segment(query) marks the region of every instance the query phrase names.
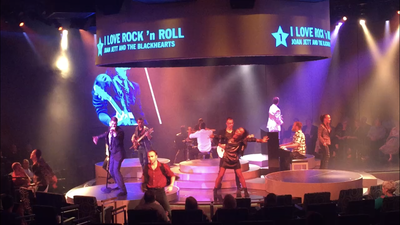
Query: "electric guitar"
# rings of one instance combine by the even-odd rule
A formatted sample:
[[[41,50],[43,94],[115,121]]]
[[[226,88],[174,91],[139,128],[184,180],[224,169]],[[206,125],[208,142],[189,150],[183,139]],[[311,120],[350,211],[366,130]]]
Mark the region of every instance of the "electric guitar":
[[[223,158],[223,157],[225,150],[225,149],[219,146],[217,146],[217,153],[219,157],[219,158]]]
[[[98,85],[94,85],[94,90],[96,95],[99,96],[102,100],[106,100],[109,102],[116,112],[116,114],[115,116],[117,117],[118,121],[121,121],[121,124],[128,125],[134,125],[136,122],[135,117],[134,117],[132,112],[126,112],[120,109],[120,108],[112,97],[99,86]]]
[[[154,130],[155,129],[151,128],[149,129],[141,136],[137,139],[132,141],[133,145],[129,148],[131,149],[134,149],[136,151],[138,149],[140,141],[148,134],[151,134]]]

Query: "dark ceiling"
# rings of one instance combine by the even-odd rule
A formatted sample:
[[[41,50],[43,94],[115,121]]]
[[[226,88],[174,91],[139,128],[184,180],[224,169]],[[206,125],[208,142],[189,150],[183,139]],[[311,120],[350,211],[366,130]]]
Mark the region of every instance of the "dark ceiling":
[[[95,30],[95,14],[96,10],[101,11],[105,14],[109,14],[118,12],[124,0],[1,0],[1,10],[2,30],[4,24],[11,25],[15,25],[22,21],[33,20],[41,21],[49,25],[59,26],[62,22],[68,21],[68,25],[71,27],[87,29],[90,28]],[[334,23],[344,16],[351,18],[366,18],[369,20],[385,20],[391,18],[399,9],[399,0],[330,0],[330,8],[331,22]],[[184,1],[196,1],[194,0],[136,0],[144,3],[153,4]],[[244,2],[254,2],[254,0],[231,0],[231,6],[234,7],[233,4],[240,4]],[[316,2],[324,0],[287,0],[290,1],[299,1]]]

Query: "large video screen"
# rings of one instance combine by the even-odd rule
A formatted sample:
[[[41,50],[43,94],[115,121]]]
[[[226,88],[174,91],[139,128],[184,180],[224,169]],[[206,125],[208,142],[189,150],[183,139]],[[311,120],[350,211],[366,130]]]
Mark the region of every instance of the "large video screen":
[[[274,62],[301,61],[327,58],[331,56],[330,45],[329,1],[315,3],[286,1],[257,1],[253,9],[249,10],[232,10],[229,6],[229,0],[212,1],[200,0],[194,2],[167,4],[144,4],[133,1],[125,7],[129,8],[117,15],[105,16],[99,15],[97,21],[97,50],[96,65],[103,66],[129,66],[140,67],[149,66],[156,67],[160,66],[167,67],[174,66],[173,61],[185,60],[192,62],[196,65],[216,65],[227,58],[232,63],[221,63],[224,64],[260,64],[260,59],[264,60],[264,64],[270,64]],[[171,62],[170,64],[166,63],[151,64],[148,62]]]
[[[108,125],[112,116],[118,117],[118,125],[126,126],[137,125],[137,119],[141,118],[145,119],[145,115],[142,108],[141,97],[141,92],[139,84],[133,81],[128,78],[128,72],[130,68],[119,67],[115,68],[108,68],[105,73],[98,74],[95,79],[92,90],[93,104],[97,114],[98,118],[103,124]]]

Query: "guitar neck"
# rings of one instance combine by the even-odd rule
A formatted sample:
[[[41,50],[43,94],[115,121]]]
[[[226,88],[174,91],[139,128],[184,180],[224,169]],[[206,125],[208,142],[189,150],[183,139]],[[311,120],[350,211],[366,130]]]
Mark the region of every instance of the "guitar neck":
[[[139,142],[150,132],[152,131],[148,130],[143,134],[143,135],[136,140],[138,142]],[[152,129],[152,128],[151,127],[151,129]]]
[[[122,112],[120,108],[112,97],[99,86],[97,85],[95,85],[94,88],[95,92],[97,92],[100,96],[108,101],[118,114],[122,114]]]

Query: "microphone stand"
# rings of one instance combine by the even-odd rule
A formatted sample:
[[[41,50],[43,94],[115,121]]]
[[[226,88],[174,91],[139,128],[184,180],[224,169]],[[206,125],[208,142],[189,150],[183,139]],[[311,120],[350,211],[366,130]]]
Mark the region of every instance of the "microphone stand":
[[[109,156],[107,156],[105,162],[104,160],[103,165],[106,161],[107,165],[105,169],[107,172],[106,182],[106,186],[101,188],[101,191],[105,193],[111,193],[112,189],[108,187],[108,183],[110,182],[108,182],[111,177],[111,176],[109,172],[109,163],[110,165],[109,161],[109,159],[110,161]]]

